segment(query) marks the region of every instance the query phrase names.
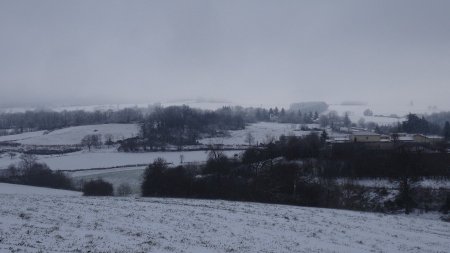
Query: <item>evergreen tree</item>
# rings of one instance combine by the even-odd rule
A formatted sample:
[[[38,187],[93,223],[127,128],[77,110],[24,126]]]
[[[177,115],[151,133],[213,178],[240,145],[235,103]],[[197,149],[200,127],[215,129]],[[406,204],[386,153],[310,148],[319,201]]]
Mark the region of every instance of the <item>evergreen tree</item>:
[[[450,125],[449,121],[446,121],[445,124],[443,132],[444,139],[447,141],[449,141],[450,139]]]
[[[297,119],[298,123],[303,123],[303,116],[301,111],[299,109],[297,112]]]
[[[324,130],[323,130],[320,137],[321,143],[324,144],[328,138],[328,135],[326,131]]]
[[[310,124],[312,123],[312,119],[311,114],[307,114],[305,113],[303,117],[303,123]]]
[[[401,125],[402,131],[409,133],[417,133],[426,134],[430,132],[430,125],[429,123],[424,117],[420,118],[415,114],[408,114],[407,116],[407,120],[403,122],[402,123]]]
[[[380,134],[382,133],[380,127],[377,125],[375,128],[375,133]]]
[[[145,196],[159,196],[160,193],[163,188],[163,184],[161,181],[164,171],[168,169],[167,162],[162,158],[158,158],[154,160],[154,162],[145,169],[143,182],[141,186],[142,195]]]
[[[343,121],[345,127],[350,127],[351,123],[351,121],[348,115],[348,113],[345,113]]]

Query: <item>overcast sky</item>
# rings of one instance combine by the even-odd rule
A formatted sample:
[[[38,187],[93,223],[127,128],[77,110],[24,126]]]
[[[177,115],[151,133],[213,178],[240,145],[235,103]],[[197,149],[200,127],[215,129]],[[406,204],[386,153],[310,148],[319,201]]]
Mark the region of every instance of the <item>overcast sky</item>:
[[[267,104],[321,100],[330,102],[361,101],[393,105],[415,102],[450,109],[450,1],[374,1],[260,1],[110,1],[31,1],[1,0],[0,8],[0,104],[21,104],[146,103],[188,98],[210,98],[245,104]]]

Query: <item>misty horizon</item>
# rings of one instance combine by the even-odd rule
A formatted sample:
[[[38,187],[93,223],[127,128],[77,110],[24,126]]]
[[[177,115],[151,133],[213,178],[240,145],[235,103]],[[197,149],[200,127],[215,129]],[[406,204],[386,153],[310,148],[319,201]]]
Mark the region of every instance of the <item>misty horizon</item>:
[[[0,107],[111,104],[139,104],[198,99],[223,101],[241,105],[284,105],[305,101],[324,101],[328,103],[340,103],[346,101],[361,101],[369,104],[395,108],[415,104],[424,108],[435,107],[441,110],[450,110],[450,103],[447,98],[450,76],[450,38],[448,9],[450,2],[439,1],[428,4],[419,1],[373,2],[348,1],[343,3],[286,1],[282,3],[265,1],[223,2],[193,1],[189,2],[139,1],[128,2],[114,1],[80,1],[68,2],[50,1],[28,2],[7,1],[0,3],[0,30],[3,36],[0,42]]]

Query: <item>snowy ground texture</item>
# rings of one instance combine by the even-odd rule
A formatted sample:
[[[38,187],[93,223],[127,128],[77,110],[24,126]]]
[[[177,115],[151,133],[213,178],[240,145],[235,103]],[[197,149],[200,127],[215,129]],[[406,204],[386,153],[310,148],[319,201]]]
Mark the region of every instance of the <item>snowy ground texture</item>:
[[[9,184],[0,184],[0,252],[200,252],[396,252],[448,252],[450,243],[450,223],[424,218],[365,213],[348,211],[250,203],[219,201],[145,198],[95,198],[60,194],[42,195],[26,193],[25,189],[11,195]]]
[[[13,194],[13,195],[17,194],[24,195],[44,195],[49,196],[47,195],[58,196],[81,196],[81,192],[72,191],[64,190],[57,190],[50,188],[37,187],[13,184],[0,183],[0,194]]]

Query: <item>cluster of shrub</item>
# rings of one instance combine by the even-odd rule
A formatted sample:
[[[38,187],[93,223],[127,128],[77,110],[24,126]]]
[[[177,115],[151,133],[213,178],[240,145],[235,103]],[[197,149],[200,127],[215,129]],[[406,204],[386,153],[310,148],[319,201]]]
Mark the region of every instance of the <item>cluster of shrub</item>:
[[[57,155],[71,153],[79,151],[83,150],[80,148],[73,147],[67,146],[63,146],[55,148],[51,147],[47,147],[43,146],[41,147],[37,146],[33,146],[32,148],[25,151],[23,152],[27,154],[38,155]]]
[[[198,139],[203,136],[213,136],[227,130],[236,130],[245,128],[245,123],[242,115],[231,109],[226,107],[213,111],[206,111],[197,109],[193,109],[186,106],[171,106],[164,108],[157,108],[145,118],[141,126],[141,138],[134,144],[142,146],[145,150],[147,148],[152,149],[169,144],[176,145],[186,145],[197,144]],[[130,143],[123,143],[127,145],[122,145],[122,148],[125,152]]]
[[[387,211],[377,203],[373,203],[363,198],[369,190],[353,185],[341,185],[328,178],[314,177],[313,169],[310,165],[294,163],[278,163],[270,160],[266,163],[247,165],[242,164],[238,161],[219,155],[218,157],[210,159],[205,166],[179,166],[172,168],[167,166],[164,160],[157,160],[146,169],[142,186],[142,195],[150,197],[170,197],[216,199],[221,199],[237,201],[246,201],[297,205],[304,206],[379,211]]]
[[[127,196],[131,194],[132,194],[132,190],[130,186],[126,183],[120,184],[117,188],[115,192],[114,187],[110,182],[105,181],[101,179],[93,179],[95,180],[91,180],[82,183],[82,191],[84,196],[115,196],[113,195],[120,196]]]
[[[400,123],[396,125],[389,125],[379,126],[375,124],[371,128],[371,130],[375,130],[377,133],[384,134],[402,133],[417,134],[430,134],[439,135],[443,136],[446,141],[450,141],[450,111],[445,113],[433,114],[426,116],[422,116],[420,117],[416,114],[411,113],[407,115],[405,120]]]
[[[0,181],[10,183],[29,185],[36,186],[55,188],[60,189],[66,189],[73,190],[74,186],[72,181],[70,177],[66,176],[63,172],[57,171],[53,171],[44,163],[39,163],[34,155],[28,154],[23,154],[21,157],[21,162],[17,165],[10,165],[0,176]]]
[[[323,176],[338,177],[369,178],[396,178],[403,175],[407,175],[416,178],[424,177],[431,178],[450,178],[450,171],[447,166],[450,162],[450,154],[446,152],[439,152],[426,145],[410,143],[393,145],[388,149],[377,149],[361,143],[343,143],[333,145],[332,150],[324,151],[323,156],[319,161],[319,165],[322,169]]]
[[[24,154],[20,156],[20,162],[16,165],[12,164],[5,170],[0,173],[0,182],[19,184],[59,189],[74,190],[80,190],[80,187],[74,183],[71,177],[67,176],[64,172],[51,170],[45,163],[39,163],[36,156],[29,154]],[[113,196],[114,194],[120,196],[126,196],[132,193],[131,187],[125,183],[119,185],[115,192],[112,184],[101,179],[96,179],[81,183],[81,190],[85,196]]]
[[[450,159],[449,154],[427,153],[407,147],[400,147],[389,150],[380,150],[366,149],[361,146],[357,148],[343,148],[336,151],[325,144],[318,135],[312,134],[304,137],[281,137],[279,141],[271,143],[264,147],[252,148],[247,150],[240,159],[226,157],[219,151],[213,150],[206,164],[197,166],[192,165],[169,167],[164,160],[158,159],[145,170],[142,191],[143,196],[207,198],[290,204],[308,206],[383,211],[403,209],[407,212],[418,206],[424,206],[431,209],[447,208],[445,202],[450,196],[448,191],[442,191],[434,195],[439,207],[425,202],[430,199],[418,196],[426,194],[415,188],[415,182],[424,177],[450,178],[447,166]],[[375,190],[348,184],[337,184],[335,180],[343,177],[352,179],[365,178],[383,178],[391,180],[398,185],[399,193],[395,201],[380,204],[367,198],[368,192]],[[387,191],[380,191],[376,194],[387,195]]]
[[[387,150],[379,150],[359,145],[344,144],[331,147],[325,143],[321,137],[314,133],[303,137],[283,136],[277,141],[272,142],[263,147],[257,147],[246,150],[240,158],[227,158],[220,150],[212,149],[206,164],[169,167],[167,162],[159,158],[146,168],[141,188],[143,196],[168,197],[202,198],[289,204],[307,206],[377,211],[389,211],[403,209],[408,212],[417,207],[427,210],[440,210],[447,214],[450,207],[450,192],[446,189],[424,189],[416,186],[416,182],[422,178],[450,178],[448,167],[450,157],[449,153],[429,153],[412,146],[400,146]],[[50,170],[46,164],[38,163],[35,156],[24,153],[18,166],[12,165],[0,176],[0,180],[5,182],[74,190],[74,184],[64,173]],[[398,194],[394,201],[379,202],[373,199],[374,194],[378,196],[378,200],[389,195],[387,189],[372,189],[355,185],[350,182],[337,184],[335,180],[343,178],[351,179],[389,179],[397,184]],[[125,196],[132,192],[127,184],[120,185],[115,192],[113,185],[100,179],[83,182],[81,189],[85,196],[110,196],[114,195]]]
[[[237,160],[228,158],[221,154],[208,160],[205,166],[186,166],[168,167],[164,160],[158,159],[146,169],[142,186],[142,196],[163,197],[181,197],[194,198],[221,199],[243,201],[252,201],[270,203],[279,203],[309,206],[317,206],[334,207],[334,190],[335,185],[316,181],[299,175],[306,175],[305,168],[294,163],[282,164],[273,164],[267,167],[247,166],[240,164]]]
[[[442,128],[437,124],[433,123],[429,121],[424,117],[420,117],[415,114],[408,114],[405,121],[398,125],[398,127],[397,131],[400,132],[412,133],[433,134],[441,134],[442,132]]]

